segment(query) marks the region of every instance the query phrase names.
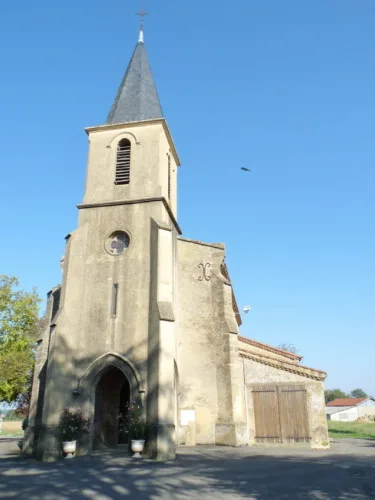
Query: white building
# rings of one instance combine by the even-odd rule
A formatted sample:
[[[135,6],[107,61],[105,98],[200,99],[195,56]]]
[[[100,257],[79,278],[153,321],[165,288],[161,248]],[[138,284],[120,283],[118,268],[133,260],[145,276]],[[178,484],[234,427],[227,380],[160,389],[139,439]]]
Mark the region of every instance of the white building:
[[[354,421],[362,417],[375,416],[375,399],[370,397],[368,398],[349,398],[337,399],[328,403],[326,406],[326,414],[327,420],[340,421]]]

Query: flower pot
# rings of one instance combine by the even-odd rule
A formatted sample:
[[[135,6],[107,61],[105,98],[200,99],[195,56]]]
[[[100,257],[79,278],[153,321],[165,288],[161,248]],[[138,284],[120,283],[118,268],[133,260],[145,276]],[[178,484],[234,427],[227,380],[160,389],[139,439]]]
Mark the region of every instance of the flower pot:
[[[133,458],[141,458],[142,451],[143,453],[145,440],[131,440],[131,447],[133,454],[134,452]]]
[[[76,441],[64,441],[62,444],[63,448],[63,452],[66,454],[65,458],[70,459],[68,458],[73,458],[76,451]]]

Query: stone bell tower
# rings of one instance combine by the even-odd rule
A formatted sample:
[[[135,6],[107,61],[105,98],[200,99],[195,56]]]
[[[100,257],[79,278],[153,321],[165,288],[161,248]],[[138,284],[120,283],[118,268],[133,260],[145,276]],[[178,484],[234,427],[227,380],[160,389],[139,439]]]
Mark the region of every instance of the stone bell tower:
[[[48,326],[39,341],[28,430],[25,446],[25,452],[34,452],[41,460],[55,459],[61,452],[56,428],[64,407],[80,407],[91,420],[89,433],[79,439],[78,452],[82,454],[96,447],[116,445],[120,442],[118,423],[119,408],[130,400],[141,400],[150,433],[148,455],[159,459],[175,457],[175,376],[176,342],[175,338],[177,271],[177,237],[180,232],[177,220],[177,168],[179,161],[160,103],[148,61],[142,31],[105,124],[87,128],[89,148],[85,195],[79,207],[78,228],[67,236],[62,285],[50,292],[47,312]]]

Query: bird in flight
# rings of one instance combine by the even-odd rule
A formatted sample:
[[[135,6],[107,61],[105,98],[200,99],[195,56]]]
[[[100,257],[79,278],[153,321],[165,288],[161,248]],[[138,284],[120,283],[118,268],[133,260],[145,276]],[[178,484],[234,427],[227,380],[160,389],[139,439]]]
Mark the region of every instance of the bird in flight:
[[[251,170],[245,167],[241,167],[241,170],[248,172],[251,172]]]

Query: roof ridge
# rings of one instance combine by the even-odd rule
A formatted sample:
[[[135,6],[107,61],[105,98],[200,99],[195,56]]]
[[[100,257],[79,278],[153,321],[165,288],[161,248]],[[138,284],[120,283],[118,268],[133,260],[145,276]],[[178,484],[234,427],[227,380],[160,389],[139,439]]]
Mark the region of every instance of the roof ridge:
[[[352,398],[348,397],[350,398],[335,398],[337,399],[331,401],[326,404],[327,407],[344,406],[355,406],[369,399],[370,399],[370,397],[356,398]]]
[[[282,370],[298,374],[305,377],[317,380],[325,380],[327,373],[323,371],[302,365],[296,364],[283,360],[273,358],[255,353],[250,352],[244,349],[240,351],[240,356],[243,357],[254,360],[254,361],[269,365]],[[306,372],[305,370],[309,370],[312,374]]]
[[[303,357],[298,355],[298,354],[275,347],[268,344],[267,344],[245,337],[239,335],[238,338],[241,342],[247,343],[254,346],[254,347],[258,347],[282,355],[291,359],[296,359],[300,361]]]
[[[253,353],[252,352],[242,348],[241,350],[255,355],[256,356],[263,357],[268,359],[277,361],[281,363],[285,363],[294,367],[306,369],[318,372],[324,374],[326,374],[326,372],[321,370],[306,366],[307,365],[296,364],[289,361],[283,360],[278,359],[267,356],[263,354]]]
[[[204,246],[212,247],[217,249],[224,250],[225,250],[225,246],[224,243],[210,243],[202,241],[179,236],[178,239],[185,242],[199,245]]]

